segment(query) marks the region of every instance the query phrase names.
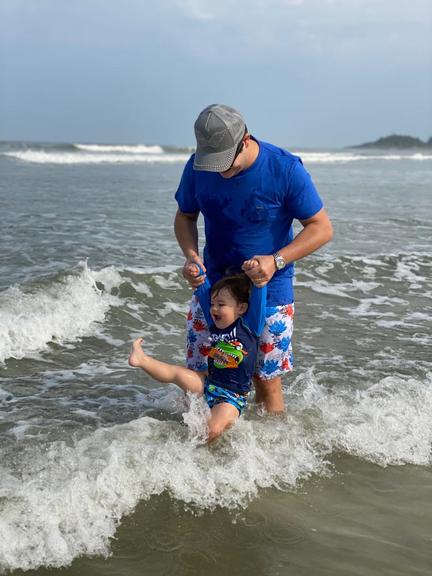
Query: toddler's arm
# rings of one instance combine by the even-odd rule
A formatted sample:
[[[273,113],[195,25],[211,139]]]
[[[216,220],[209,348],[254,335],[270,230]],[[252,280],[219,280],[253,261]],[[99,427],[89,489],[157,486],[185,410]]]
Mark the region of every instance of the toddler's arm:
[[[194,292],[194,293],[198,298],[206,320],[208,326],[212,325],[212,320],[210,312],[211,298],[211,285],[206,275],[204,283],[199,286]],[[205,273],[197,263],[197,265],[199,272],[198,276],[204,275]]]
[[[244,320],[251,330],[258,336],[261,334],[265,324],[265,312],[267,293],[267,286],[259,287],[252,283],[252,285],[248,309],[244,317]],[[246,272],[260,265],[256,259],[245,260],[242,267],[245,272]]]

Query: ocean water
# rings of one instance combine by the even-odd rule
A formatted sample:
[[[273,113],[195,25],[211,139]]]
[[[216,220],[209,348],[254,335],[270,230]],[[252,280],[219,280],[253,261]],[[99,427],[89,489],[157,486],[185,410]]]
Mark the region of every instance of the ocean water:
[[[263,414],[253,405],[236,426],[210,448],[202,444],[206,412],[200,399],[184,397],[173,385],[162,386],[126,364],[131,340],[143,335],[146,349],[162,360],[183,363],[184,320],[190,293],[180,274],[183,259],[171,230],[176,207],[173,195],[190,150],[147,146],[1,143],[0,152],[0,573],[51,575],[214,575],[222,573],[257,575],[431,575],[432,566],[432,155],[419,151],[298,150],[323,197],[335,227],[335,241],[296,265],[295,371],[284,380],[287,411],[280,419]]]

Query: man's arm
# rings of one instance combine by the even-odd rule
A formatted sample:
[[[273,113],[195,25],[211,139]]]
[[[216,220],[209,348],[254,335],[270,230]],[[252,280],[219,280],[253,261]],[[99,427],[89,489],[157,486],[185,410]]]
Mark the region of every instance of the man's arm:
[[[300,221],[303,227],[300,232],[289,245],[280,248],[278,252],[284,259],[288,263],[296,261],[314,252],[333,238],[333,228],[326,211],[323,207],[322,209],[309,219]],[[259,262],[259,266],[247,271],[249,276],[256,286],[263,286],[269,282],[276,271],[273,255],[257,255],[252,258]]]
[[[303,228],[290,244],[278,251],[287,263],[296,261],[314,252],[332,239],[333,235],[333,227],[325,209],[323,208],[309,219],[300,221]]]
[[[174,230],[178,243],[186,258],[186,261],[183,268],[183,275],[193,288],[196,288],[204,282],[206,276],[198,276],[199,271],[195,264],[198,264],[205,273],[206,269],[199,255],[198,246],[198,233],[197,222],[199,213],[188,214],[177,210],[174,223]]]

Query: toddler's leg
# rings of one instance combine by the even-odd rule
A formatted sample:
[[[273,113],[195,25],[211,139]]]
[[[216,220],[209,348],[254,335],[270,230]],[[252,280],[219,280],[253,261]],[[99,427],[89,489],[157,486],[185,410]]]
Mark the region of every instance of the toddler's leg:
[[[227,402],[223,402],[215,405],[211,410],[211,415],[208,421],[209,434],[208,437],[208,442],[212,441],[222,434],[223,431],[232,426],[239,416],[239,412],[237,408]]]
[[[157,360],[145,354],[141,346],[143,339],[139,338],[133,342],[131,352],[129,358],[129,364],[134,367],[139,367],[156,380],[162,383],[174,383],[186,392],[188,391],[199,394],[203,394],[205,376],[186,368],[180,366],[168,364]]]

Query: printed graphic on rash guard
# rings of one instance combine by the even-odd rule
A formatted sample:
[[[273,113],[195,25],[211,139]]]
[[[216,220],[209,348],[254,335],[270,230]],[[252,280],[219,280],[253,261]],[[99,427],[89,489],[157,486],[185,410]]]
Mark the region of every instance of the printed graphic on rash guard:
[[[222,340],[219,340],[213,344],[209,351],[208,356],[213,359],[214,365],[217,368],[237,368],[239,364],[243,361],[244,357],[248,353],[243,348],[242,343],[237,340],[226,341]]]

